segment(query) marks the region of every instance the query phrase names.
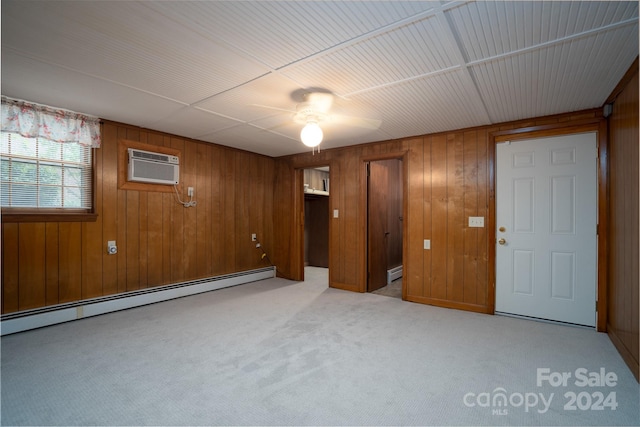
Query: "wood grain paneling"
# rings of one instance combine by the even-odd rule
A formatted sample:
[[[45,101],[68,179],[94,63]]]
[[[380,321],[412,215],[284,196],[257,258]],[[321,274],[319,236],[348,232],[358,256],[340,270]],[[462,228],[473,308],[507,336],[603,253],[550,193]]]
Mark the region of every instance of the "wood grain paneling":
[[[171,215],[170,245],[171,249],[171,256],[169,261],[171,266],[171,271],[170,282],[175,283],[184,281],[188,277],[185,262],[184,231],[184,224],[185,208],[177,202],[176,193],[171,194],[173,199],[170,205]],[[184,149],[184,142],[181,138],[175,137],[171,137],[170,143],[170,147],[182,153]]]
[[[212,150],[212,167],[220,173],[211,174],[211,191],[210,195],[211,199],[211,228],[212,248],[211,246],[212,274],[216,275],[224,273],[225,248],[225,242],[224,229],[225,225],[224,208],[224,199],[225,189],[223,177],[224,171],[225,159],[223,158],[224,150],[215,146]]]
[[[116,240],[118,235],[117,231],[118,225],[117,210],[114,208],[117,202],[117,173],[108,173],[108,171],[117,171],[117,144],[111,144],[103,143],[101,148],[97,150],[93,150],[94,156],[101,157],[103,166],[101,174],[97,184],[102,186],[102,200],[96,200],[95,202],[102,206],[101,214],[102,220],[102,235],[103,241],[100,242],[102,257],[102,291],[104,295],[116,294],[118,290],[117,281],[117,273],[118,257],[106,254],[106,242]],[[117,126],[108,123],[103,125],[102,132],[103,141],[117,141]]]
[[[426,233],[426,229],[430,230],[431,212],[430,206],[431,194],[431,175],[430,170],[424,170],[431,163],[427,160],[430,152],[424,148],[425,140],[431,141],[429,137],[416,139],[410,142],[407,157],[408,185],[404,192],[407,196],[405,200],[407,215],[403,222],[404,243],[403,248],[403,299],[407,299],[407,295],[421,295],[430,287],[431,279],[431,272],[429,268],[431,264],[431,252],[424,250],[423,239],[430,239],[432,235]],[[409,230],[409,218],[412,218],[412,226]]]
[[[359,202],[359,194],[361,183],[361,171],[365,168],[360,159],[360,149],[356,148],[356,156],[344,156],[341,160],[343,175],[343,179],[347,182],[354,183],[357,185],[345,185],[338,187],[341,191],[342,199],[340,214],[341,221],[344,225],[345,235],[351,234],[355,230],[355,239],[342,239],[342,255],[340,258],[342,262],[343,279],[343,283],[352,284],[358,284],[358,289],[363,293],[367,285],[362,280],[364,272],[360,272],[354,266],[358,265],[362,248],[359,244],[364,241],[364,237],[366,232],[366,225],[360,221],[360,209],[365,209]]]
[[[639,214],[639,144],[638,65],[637,60],[634,64],[636,74],[628,79],[626,86],[620,89],[613,106],[613,112],[610,118],[609,153],[610,187],[609,212],[609,261],[608,265],[609,279],[607,332],[625,361],[640,382],[640,323],[639,300]]]
[[[2,225],[2,312],[14,312],[19,310],[19,271],[17,267],[19,264],[19,237],[18,224],[14,223],[7,223]],[[6,266],[15,266],[12,268],[6,268]]]
[[[95,150],[95,222],[30,222],[2,224],[2,313],[10,313],[112,294],[269,266],[250,240],[251,233],[258,233],[266,251],[274,249],[273,229],[274,159],[217,145],[195,141],[112,122],[104,122],[102,130],[102,147]],[[144,143],[171,151],[178,150],[181,158],[181,182],[178,189],[185,200],[188,186],[194,187],[198,206],[187,209],[177,202],[175,192],[158,192],[154,187],[118,187],[118,178],[125,166],[119,158],[119,143],[122,139],[137,144]],[[116,255],[106,254],[107,240],[115,240],[119,249]]]
[[[18,276],[20,280],[18,290],[20,307],[24,307],[27,309],[40,307],[45,305],[46,299],[45,244],[46,240],[44,223],[24,223],[19,225],[18,253],[19,258],[18,271]],[[22,283],[28,283],[29,287],[22,286]]]
[[[81,291],[82,287],[81,280],[82,250],[81,227],[81,223],[60,223],[58,228],[59,232],[59,255],[58,260],[59,276],[58,288],[59,302],[63,303],[77,301],[81,299]]]
[[[96,207],[99,218],[94,227],[77,223],[2,223],[2,278],[3,314],[57,303],[234,272],[266,266],[250,237],[255,232],[282,277],[300,280],[304,274],[302,169],[329,164],[331,172],[330,212],[338,210],[338,218],[329,217],[329,254],[330,286],[363,293],[367,284],[363,261],[366,233],[363,194],[365,160],[389,154],[396,158],[404,153],[407,185],[404,191],[404,299],[416,302],[490,313],[493,309],[491,237],[493,146],[489,145],[500,132],[515,134],[541,129],[550,132],[569,132],[598,121],[598,111],[588,111],[418,137],[297,155],[275,159],[111,122],[103,124],[103,146],[94,152],[98,158]],[[118,142],[122,138],[179,150],[185,167],[180,192],[193,185],[198,206],[186,209],[176,201],[176,194],[118,188]],[[611,292],[611,311],[623,321],[635,310],[624,305],[628,296],[620,297],[620,292],[638,292],[633,286],[627,291],[618,289]],[[484,229],[468,229],[465,219],[471,215],[485,217],[490,224]],[[636,348],[637,333],[626,338],[627,323],[620,323],[621,340]],[[106,255],[106,240],[118,240],[118,255]],[[619,138],[634,138],[621,125]],[[431,250],[423,249],[423,239],[430,239]]]
[[[464,224],[464,220],[471,216],[477,216],[479,197],[478,190],[479,184],[478,161],[478,143],[476,131],[471,131],[463,133],[463,156],[462,160],[463,164],[463,224],[462,228],[463,238],[462,299],[465,302],[475,303],[477,300],[477,290],[478,252],[479,228],[470,228]]]
[[[464,194],[463,142],[462,133],[447,134],[447,181],[446,185],[447,193],[446,215],[448,232],[447,241],[447,276],[445,300],[463,301],[463,250],[464,246],[463,231],[465,225],[464,216]]]
[[[82,258],[82,281],[81,298],[84,299],[98,297],[103,295],[103,258],[102,254],[103,250],[103,221],[102,208],[103,186],[101,181],[96,181],[94,187],[94,201],[95,199],[94,211],[97,217],[95,222],[86,222],[82,223],[82,247],[85,254]],[[103,165],[102,156],[98,155],[94,149],[94,176],[102,176]],[[57,286],[56,274],[52,272],[48,281],[48,286],[55,290]],[[58,302],[50,302],[48,297],[47,305],[51,305]],[[46,269],[48,273],[50,270],[49,264]],[[55,256],[50,262],[55,262]],[[55,225],[55,223],[46,225]],[[49,235],[49,229],[46,234]]]
[[[45,263],[46,297],[45,306],[54,305],[59,303],[59,233],[58,234],[59,227],[58,223],[46,223],[45,234],[46,239],[45,246]],[[101,284],[100,279],[97,284]]]
[[[415,299],[412,297],[427,297],[442,300],[447,300],[448,268],[449,264],[447,254],[450,234],[448,216],[448,212],[447,163],[447,135],[441,134],[431,138],[430,148],[431,154],[431,168],[432,172],[431,193],[432,209],[431,213],[430,232],[431,236],[430,251],[432,255],[431,270],[431,281],[428,294],[420,295],[408,295],[409,299]],[[408,218],[411,225],[413,218]]]
[[[348,290],[363,292],[366,286],[365,262],[361,261],[366,249],[366,217],[361,213],[367,206],[362,186],[366,185],[362,169],[364,162],[389,153],[406,152],[407,181],[404,226],[405,248],[403,256],[404,272],[403,298],[411,301],[487,313],[492,313],[494,304],[492,243],[493,187],[493,142],[499,134],[522,135],[535,131],[551,134],[583,131],[587,127],[597,130],[602,119],[599,110],[591,110],[412,138],[323,151],[315,156],[309,153],[279,158],[276,163],[277,213],[274,217],[275,234],[286,236],[289,247],[281,243],[278,267],[280,275],[297,279],[296,270],[303,261],[296,255],[299,250],[295,234],[302,232],[291,226],[299,214],[296,204],[299,198],[291,177],[295,170],[326,164],[331,165],[331,184],[330,211],[339,210],[339,218],[331,218],[330,255],[330,286]],[[468,228],[468,216],[483,216],[487,225],[483,228]],[[424,250],[424,239],[430,240],[431,249]]]
[[[198,190],[196,197],[198,203],[196,213],[196,223],[197,229],[201,236],[196,242],[197,245],[196,250],[197,257],[196,264],[196,275],[200,277],[213,276],[212,258],[212,243],[213,238],[212,231],[212,224],[210,220],[212,213],[212,199],[211,194],[212,182],[210,174],[204,172],[211,167],[212,159],[212,150],[208,149],[204,144],[198,144],[196,153],[197,159],[197,181],[195,186]]]

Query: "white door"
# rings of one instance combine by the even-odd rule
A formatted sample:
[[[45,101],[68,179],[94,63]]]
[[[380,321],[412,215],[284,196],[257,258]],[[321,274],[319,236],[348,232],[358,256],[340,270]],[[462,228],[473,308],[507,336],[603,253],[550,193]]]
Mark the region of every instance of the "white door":
[[[500,143],[496,147],[496,312],[551,320],[595,327],[596,318],[597,218],[597,151],[596,132]]]

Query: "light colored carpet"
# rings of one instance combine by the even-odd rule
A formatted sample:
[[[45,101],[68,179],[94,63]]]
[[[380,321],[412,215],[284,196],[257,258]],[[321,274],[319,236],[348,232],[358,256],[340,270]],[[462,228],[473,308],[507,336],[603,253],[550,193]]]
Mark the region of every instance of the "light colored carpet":
[[[272,279],[3,337],[1,341],[1,425],[636,425],[640,419],[638,384],[606,336],[590,330],[426,306],[377,295],[354,293],[327,288],[326,269],[309,269],[304,283]],[[549,368],[551,372],[604,371],[617,375],[615,386],[577,387],[573,376],[566,386],[537,385],[537,368]],[[565,410],[566,393],[583,393],[581,404],[615,392],[617,408]],[[534,395],[553,399],[545,413],[543,403],[525,409],[522,398],[533,402]],[[503,390],[508,399],[507,406],[499,406],[491,400]]]

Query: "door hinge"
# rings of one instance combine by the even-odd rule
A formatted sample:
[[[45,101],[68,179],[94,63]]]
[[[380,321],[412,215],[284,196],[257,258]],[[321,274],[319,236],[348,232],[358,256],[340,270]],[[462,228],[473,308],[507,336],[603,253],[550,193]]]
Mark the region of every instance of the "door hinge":
[[[598,312],[598,302],[596,299],[595,304],[595,311]]]

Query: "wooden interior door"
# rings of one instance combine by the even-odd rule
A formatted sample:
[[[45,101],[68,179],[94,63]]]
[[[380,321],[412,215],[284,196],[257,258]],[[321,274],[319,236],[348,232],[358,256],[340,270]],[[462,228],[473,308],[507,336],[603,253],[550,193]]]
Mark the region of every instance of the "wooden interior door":
[[[367,291],[371,292],[386,286],[388,239],[389,231],[387,230],[388,222],[388,169],[385,165],[378,162],[369,162],[367,165],[368,169],[367,192],[368,199],[367,208],[367,219],[368,249],[367,270],[368,274],[367,285]]]
[[[328,196],[305,195],[305,201],[304,205],[305,213],[305,230],[304,234],[305,248],[305,265],[325,268],[329,268],[328,252],[329,254],[329,230],[329,200]]]

